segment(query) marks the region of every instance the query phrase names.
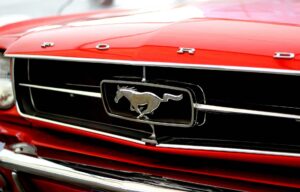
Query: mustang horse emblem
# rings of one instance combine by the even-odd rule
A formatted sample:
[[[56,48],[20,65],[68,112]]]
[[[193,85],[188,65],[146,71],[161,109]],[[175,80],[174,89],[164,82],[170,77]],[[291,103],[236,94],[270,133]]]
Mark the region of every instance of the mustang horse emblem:
[[[117,104],[119,101],[123,96],[129,100],[130,104],[130,109],[131,111],[135,111],[139,114],[138,119],[145,117],[144,118],[148,119],[149,118],[145,115],[152,113],[153,112],[160,106],[161,102],[167,102],[170,100],[179,101],[183,99],[183,95],[181,94],[176,96],[176,95],[169,94],[165,93],[162,98],[161,98],[153,93],[149,92],[139,92],[134,88],[124,87],[120,87],[118,86],[115,98],[114,99],[114,100]],[[147,105],[146,109],[143,109],[143,106],[145,106]]]

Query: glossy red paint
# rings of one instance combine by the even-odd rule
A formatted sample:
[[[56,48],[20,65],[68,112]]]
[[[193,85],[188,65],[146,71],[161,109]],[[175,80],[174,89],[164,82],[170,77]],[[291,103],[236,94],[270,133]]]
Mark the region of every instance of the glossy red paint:
[[[6,54],[17,54],[107,59],[116,60],[149,61],[182,63],[199,65],[204,64],[276,69],[299,70],[300,36],[299,18],[300,13],[296,11],[299,3],[295,1],[282,1],[289,3],[269,5],[269,1],[250,1],[246,4],[236,0],[229,3],[219,3],[219,1],[206,2],[180,6],[160,12],[156,11],[139,12],[133,11],[116,11],[88,13],[84,14],[40,19],[13,24],[0,28],[0,49],[7,49]],[[162,148],[138,144],[93,133],[86,132],[35,120],[26,120],[18,115],[16,108],[0,112],[0,140],[10,144],[18,142],[26,142],[37,146],[40,156],[92,165],[109,169],[133,171],[203,184],[248,191],[288,191],[292,188],[300,189],[300,178],[296,173],[300,168],[300,157],[295,157],[200,150],[190,150]],[[292,60],[275,60],[272,55],[277,51],[292,52],[296,53],[296,58]],[[37,184],[48,186],[54,191],[64,190],[72,191],[77,189],[65,189],[60,185],[37,179]],[[182,47],[194,47],[198,50],[194,56],[176,54],[177,48]],[[110,51],[99,51],[94,48],[99,42],[111,44]],[[55,47],[43,50],[40,46],[43,41],[55,41]],[[46,25],[48,29],[39,28]]]
[[[82,132],[75,133],[68,129],[55,131],[44,127],[37,127],[33,128],[18,125],[14,125],[6,123],[1,123],[1,129],[3,133],[0,135],[3,142],[7,138],[15,137],[15,142],[26,142],[37,146],[38,150],[39,156],[49,158],[74,162],[110,169],[131,171],[150,174],[209,185],[242,190],[262,191],[267,188],[271,191],[281,187],[290,188],[300,188],[300,180],[296,173],[299,168],[300,162],[300,158],[292,157],[260,155],[252,154],[192,150],[162,149],[154,147],[142,145],[135,145],[131,143],[109,138],[105,138],[100,135],[86,135]]]
[[[275,20],[276,15],[271,16],[270,19],[259,19],[259,12],[251,12],[252,16],[246,17],[246,11],[243,16],[239,14],[230,14],[230,8],[242,13],[242,5],[234,7],[234,3],[224,3],[217,13],[228,8],[223,17],[213,11],[206,13],[211,5],[198,3],[190,5],[182,6],[158,11],[139,13],[132,13],[124,16],[98,17],[93,14],[67,21],[54,24],[48,29],[36,31],[32,28],[7,49],[6,54],[18,54],[91,58],[119,60],[146,61],[168,62],[194,64],[224,65],[232,66],[295,70],[299,70],[299,55],[300,46],[298,42],[300,38],[298,34],[300,33],[299,22],[287,16],[285,22]],[[292,52],[296,54],[296,59],[290,60],[277,60],[273,58],[274,53],[279,51],[284,52]],[[178,47],[193,47],[197,50],[195,55],[189,57],[177,54]],[[107,51],[100,51],[95,48],[99,42],[109,44],[111,48]],[[40,48],[41,43],[46,41],[55,42],[55,46],[47,49]],[[282,11],[279,6],[272,8]],[[266,6],[266,1],[262,1],[264,6]],[[262,11],[265,15],[268,9]],[[299,15],[295,10],[294,14]],[[258,5],[262,4],[255,1]]]
[[[19,192],[17,188],[14,184],[14,182],[12,176],[11,177],[12,173],[11,170],[6,169],[1,167],[0,170],[0,174],[1,174],[4,176],[5,182],[5,187],[4,189],[8,190],[7,189],[12,192]],[[4,186],[0,186],[0,187],[4,187]]]

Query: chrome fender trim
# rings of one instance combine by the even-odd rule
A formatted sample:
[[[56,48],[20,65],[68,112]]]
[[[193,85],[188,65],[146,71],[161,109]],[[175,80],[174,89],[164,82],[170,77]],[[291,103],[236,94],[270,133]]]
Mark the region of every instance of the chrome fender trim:
[[[153,192],[157,191],[162,192],[188,192],[188,190],[178,189],[147,184],[130,181],[113,179],[111,178],[94,175],[83,172],[64,166],[58,164],[44,159],[16,153],[6,149],[2,149],[0,152],[0,166],[13,170],[15,172],[23,172],[32,174],[66,183],[83,187],[87,187],[88,189],[101,190],[115,192]]]

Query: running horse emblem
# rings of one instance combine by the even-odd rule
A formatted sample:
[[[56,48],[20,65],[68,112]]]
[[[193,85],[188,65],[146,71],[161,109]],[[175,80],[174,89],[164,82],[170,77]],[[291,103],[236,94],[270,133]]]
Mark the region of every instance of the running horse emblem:
[[[167,93],[163,94],[163,98],[161,98],[153,93],[149,92],[138,92],[135,88],[123,87],[118,86],[117,89],[116,95],[114,99],[114,100],[117,104],[124,95],[125,99],[126,97],[130,103],[130,110],[133,111],[137,112],[139,115],[136,117],[139,119],[143,118],[148,119],[147,114],[151,114],[152,113],[159,107],[162,102],[167,102],[170,100],[179,101],[183,99],[183,95],[182,94],[178,95],[174,95],[170,94]],[[147,106],[144,110],[143,106],[144,107]]]

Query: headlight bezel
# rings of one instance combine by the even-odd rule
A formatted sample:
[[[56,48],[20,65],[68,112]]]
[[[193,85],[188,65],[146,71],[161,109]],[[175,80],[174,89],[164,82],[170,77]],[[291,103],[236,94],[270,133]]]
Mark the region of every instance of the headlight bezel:
[[[6,110],[12,108],[15,104],[15,98],[13,89],[12,74],[12,59],[4,56],[4,52],[2,51],[0,51],[0,110]]]

